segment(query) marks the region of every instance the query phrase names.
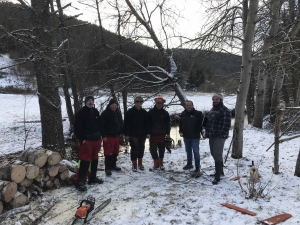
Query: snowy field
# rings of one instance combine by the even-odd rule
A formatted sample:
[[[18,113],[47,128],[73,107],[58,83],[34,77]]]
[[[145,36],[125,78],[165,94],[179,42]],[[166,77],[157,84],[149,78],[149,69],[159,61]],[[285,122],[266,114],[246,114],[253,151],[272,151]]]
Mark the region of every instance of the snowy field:
[[[47,193],[57,197],[58,202],[44,218],[40,224],[49,225],[62,225],[71,224],[76,209],[80,200],[84,199],[89,195],[93,195],[96,199],[96,206],[108,198],[112,199],[111,203],[94,217],[90,224],[107,224],[118,225],[131,224],[154,225],[171,224],[228,225],[259,224],[259,220],[268,218],[284,212],[292,214],[292,218],[280,224],[300,224],[300,178],[293,176],[300,145],[299,138],[280,144],[280,175],[273,175],[272,170],[274,154],[273,148],[266,153],[266,149],[273,143],[274,137],[272,133],[254,128],[250,125],[245,127],[244,134],[244,158],[238,161],[229,157],[225,165],[225,176],[218,185],[211,185],[212,178],[207,175],[214,172],[213,160],[209,152],[208,140],[200,140],[201,165],[203,174],[200,178],[191,178],[188,171],[183,171],[182,167],[186,164],[186,156],[184,147],[173,150],[171,154],[166,153],[165,160],[166,172],[151,172],[147,169],[152,166],[151,154],[146,153],[144,159],[145,171],[136,173],[131,171],[130,154],[120,154],[118,164],[122,168],[122,172],[114,172],[111,177],[105,177],[103,169],[103,157],[100,157],[100,162],[98,175],[106,181],[100,185],[88,186],[88,191],[84,193],[77,192],[74,187],[61,188]],[[39,110],[36,96],[10,95],[0,94],[1,109],[0,114],[0,155],[21,151],[24,147],[24,118],[28,121],[39,121]],[[249,166],[253,160],[256,166],[257,164],[261,177],[262,186],[270,182],[265,191],[269,193],[266,198],[255,200],[246,198],[237,181],[229,180],[237,175],[237,164],[241,175],[247,175],[240,180],[243,187],[248,192],[247,185],[249,176]],[[27,123],[26,130],[30,129],[25,148],[32,147],[37,147],[41,145],[41,136],[40,123]],[[207,110],[211,108],[211,94],[191,93],[187,98],[194,101],[195,107],[200,110]],[[249,216],[221,206],[225,202],[230,203],[257,213],[257,216]],[[235,97],[226,96],[224,104],[233,109],[235,101]],[[180,106],[174,106],[168,109],[171,113],[183,111]],[[232,134],[230,130],[230,137],[225,144],[224,157],[227,152]],[[68,133],[68,122],[64,121],[64,132]],[[145,102],[146,107],[152,106],[153,102]],[[63,107],[63,118],[66,118],[66,111]],[[98,98],[96,106],[102,99]]]

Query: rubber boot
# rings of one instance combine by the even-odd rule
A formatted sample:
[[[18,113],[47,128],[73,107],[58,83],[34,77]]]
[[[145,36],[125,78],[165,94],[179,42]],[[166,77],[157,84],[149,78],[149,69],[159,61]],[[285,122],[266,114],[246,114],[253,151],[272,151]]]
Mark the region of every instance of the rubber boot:
[[[82,191],[82,192],[87,190],[87,187],[85,186],[85,182],[88,170],[90,163],[91,162],[87,161],[81,160],[80,162],[80,166],[78,174],[77,182],[75,186],[78,191]]]
[[[133,172],[137,172],[137,160],[132,160],[132,170]]]
[[[154,166],[153,167],[153,168],[148,169],[151,171],[159,169],[159,159],[153,159]]]
[[[159,158],[159,164],[160,170],[165,170],[165,168],[163,164],[163,158]]]
[[[90,180],[89,178],[88,184],[102,184],[104,181],[96,176],[98,167],[98,159],[94,159],[96,160],[92,160],[91,163],[91,167],[90,167],[91,169],[90,174],[91,172]]]
[[[140,170],[144,170],[144,167],[142,163],[143,159],[144,158],[138,158],[138,167]]]
[[[213,185],[219,184],[218,183],[220,180],[221,173],[222,167],[222,163],[223,165],[222,161],[217,161],[216,164],[216,173],[215,178],[212,182]]]
[[[121,168],[116,166],[117,158],[118,155],[117,154],[113,154],[112,158],[113,164],[113,165],[112,169],[116,171],[121,171]]]

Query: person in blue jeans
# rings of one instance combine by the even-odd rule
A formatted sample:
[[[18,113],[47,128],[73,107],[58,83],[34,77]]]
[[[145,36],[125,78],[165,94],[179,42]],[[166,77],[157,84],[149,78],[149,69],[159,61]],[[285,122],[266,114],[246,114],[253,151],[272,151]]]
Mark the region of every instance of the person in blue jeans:
[[[180,117],[181,117],[179,129],[180,136],[184,138],[185,148],[187,155],[187,165],[183,167],[183,170],[189,170],[193,168],[193,156],[194,154],[195,165],[195,169],[192,173],[193,178],[194,177],[199,177],[200,175],[200,153],[199,146],[200,138],[200,134],[202,130],[202,125],[203,115],[201,111],[195,110],[194,106],[192,101],[187,100],[185,104],[185,110],[181,113]]]

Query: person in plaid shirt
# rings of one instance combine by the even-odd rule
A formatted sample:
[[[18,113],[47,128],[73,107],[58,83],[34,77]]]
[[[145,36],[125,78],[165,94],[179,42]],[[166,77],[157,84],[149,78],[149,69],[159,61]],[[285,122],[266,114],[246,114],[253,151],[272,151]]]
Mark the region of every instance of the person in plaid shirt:
[[[231,113],[228,109],[223,103],[223,96],[220,94],[214,94],[212,98],[213,107],[204,118],[203,122],[203,126],[205,129],[205,137],[210,139],[209,140],[210,152],[214,159],[215,163],[215,173],[211,176],[215,177],[211,184],[217,185],[220,180],[220,175],[224,175],[223,168],[223,157],[222,159],[224,144],[226,139],[228,138],[229,130],[231,126]]]

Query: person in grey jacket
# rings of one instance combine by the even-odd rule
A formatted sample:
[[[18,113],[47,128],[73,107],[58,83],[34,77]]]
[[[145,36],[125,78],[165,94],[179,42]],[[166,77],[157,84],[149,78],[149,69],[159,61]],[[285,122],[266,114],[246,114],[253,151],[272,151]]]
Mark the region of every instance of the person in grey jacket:
[[[187,165],[183,167],[184,170],[188,170],[193,168],[193,162],[192,164],[193,156],[194,154],[195,166],[196,168],[194,172],[193,170],[192,176],[197,177],[201,176],[200,175],[200,154],[199,149],[200,137],[200,133],[202,130],[202,124],[203,116],[201,111],[196,111],[193,105],[193,102],[188,100],[185,104],[185,110],[181,113],[180,117],[181,117],[179,128],[179,132],[182,137],[184,138],[185,148],[187,155]]]
[[[228,109],[223,103],[223,96],[220,94],[214,94],[212,98],[213,103],[213,107],[208,113],[205,117],[203,122],[203,126],[205,129],[205,137],[210,139],[209,140],[210,152],[214,159],[215,163],[215,174],[212,175],[216,178],[212,182],[215,186],[220,180],[220,176],[224,174],[223,169],[223,157],[222,159],[224,144],[229,135],[229,130],[231,126],[231,113]]]

